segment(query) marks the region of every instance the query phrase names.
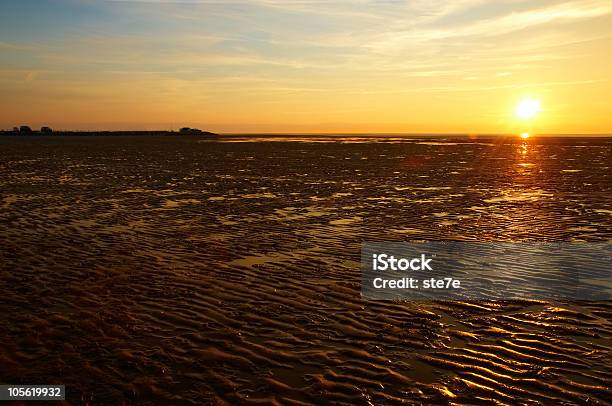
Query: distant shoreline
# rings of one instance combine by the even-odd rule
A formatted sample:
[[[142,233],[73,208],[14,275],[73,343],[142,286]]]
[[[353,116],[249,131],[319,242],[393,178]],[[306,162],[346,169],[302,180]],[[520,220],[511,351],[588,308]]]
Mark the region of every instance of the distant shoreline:
[[[50,132],[34,131],[25,132],[15,131],[0,131],[0,136],[30,137],[35,136],[57,137],[60,136],[177,136],[181,137],[190,136],[209,138],[216,138],[220,135],[209,131],[189,132],[174,131],[154,130],[152,131],[140,130],[134,131],[54,131]]]

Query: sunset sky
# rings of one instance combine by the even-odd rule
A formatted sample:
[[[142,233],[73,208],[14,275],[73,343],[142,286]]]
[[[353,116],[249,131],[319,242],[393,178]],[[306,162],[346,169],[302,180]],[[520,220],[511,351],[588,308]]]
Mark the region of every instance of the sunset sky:
[[[359,0],[126,1],[42,0],[1,0],[0,5],[0,129],[26,124],[36,128],[46,124],[59,129],[170,129],[190,125],[217,132],[347,132],[510,133],[526,131],[548,133],[612,133],[612,1],[605,1]],[[533,119],[521,120],[515,113],[516,105],[527,97],[541,101],[541,111]]]

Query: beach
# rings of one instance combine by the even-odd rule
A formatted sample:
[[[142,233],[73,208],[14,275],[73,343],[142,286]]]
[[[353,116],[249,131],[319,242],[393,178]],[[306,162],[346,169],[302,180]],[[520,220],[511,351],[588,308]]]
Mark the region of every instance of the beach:
[[[363,241],[608,242],[612,239],[612,138],[556,137],[521,139],[517,137],[353,136],[288,137],[284,136],[222,136],[218,141],[189,136],[0,137],[0,315],[0,381],[15,384],[64,384],[69,404],[271,404],[561,404],[610,404],[612,400],[612,304],[608,301],[380,301],[361,298],[360,252]]]

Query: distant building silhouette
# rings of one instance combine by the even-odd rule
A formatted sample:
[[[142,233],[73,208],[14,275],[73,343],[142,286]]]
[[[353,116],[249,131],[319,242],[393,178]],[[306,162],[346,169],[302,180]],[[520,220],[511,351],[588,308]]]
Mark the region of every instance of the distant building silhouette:
[[[40,133],[43,134],[50,134],[54,131],[49,127],[47,126],[43,126],[42,128],[41,126]]]
[[[179,133],[184,134],[201,134],[202,132],[202,130],[194,128],[184,127],[179,130]]]
[[[32,133],[32,131],[31,127],[24,125],[23,125],[19,127],[19,132],[22,133],[27,134]]]

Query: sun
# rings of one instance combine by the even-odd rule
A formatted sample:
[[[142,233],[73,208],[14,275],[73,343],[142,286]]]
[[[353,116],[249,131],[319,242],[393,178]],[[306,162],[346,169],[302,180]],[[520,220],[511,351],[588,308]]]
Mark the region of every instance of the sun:
[[[524,132],[520,134],[520,136],[522,139],[526,139],[529,138],[530,134],[526,132]]]
[[[541,104],[539,100],[533,99],[528,98],[521,101],[519,103],[516,107],[516,114],[519,118],[527,120],[532,118],[536,116],[539,112],[541,108]]]

